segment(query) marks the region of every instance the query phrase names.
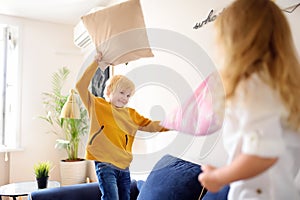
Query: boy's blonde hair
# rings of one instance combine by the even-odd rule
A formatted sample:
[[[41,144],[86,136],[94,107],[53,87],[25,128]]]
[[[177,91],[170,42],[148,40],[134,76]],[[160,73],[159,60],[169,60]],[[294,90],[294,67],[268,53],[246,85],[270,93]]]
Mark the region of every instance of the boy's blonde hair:
[[[125,90],[129,89],[131,92],[131,96],[134,94],[135,90],[135,84],[129,79],[126,76],[122,75],[115,75],[113,76],[107,80],[106,85],[104,90],[104,94],[106,99],[109,99],[109,95],[115,91],[117,89],[121,90]]]
[[[221,68],[221,75],[224,83],[226,94],[226,99],[230,98],[235,94],[235,90],[239,82],[248,78],[251,74],[256,73],[269,85],[277,91],[281,95],[282,100],[289,112],[289,116],[288,121],[292,128],[299,130],[300,128],[300,72],[300,66],[294,45],[290,28],[287,20],[282,12],[276,4],[269,0],[237,0],[229,7],[224,10],[216,20],[217,38],[224,54],[224,67]]]

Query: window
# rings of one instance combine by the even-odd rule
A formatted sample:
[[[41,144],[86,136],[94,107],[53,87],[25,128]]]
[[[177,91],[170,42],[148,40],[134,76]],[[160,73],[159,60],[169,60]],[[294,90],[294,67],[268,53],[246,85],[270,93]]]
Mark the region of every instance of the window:
[[[19,96],[19,64],[18,60],[19,56],[18,37],[18,28],[16,27],[3,24],[0,24],[0,114],[0,150],[4,148],[10,149],[14,149],[19,147],[19,141],[18,137],[19,127],[19,110],[20,105]]]

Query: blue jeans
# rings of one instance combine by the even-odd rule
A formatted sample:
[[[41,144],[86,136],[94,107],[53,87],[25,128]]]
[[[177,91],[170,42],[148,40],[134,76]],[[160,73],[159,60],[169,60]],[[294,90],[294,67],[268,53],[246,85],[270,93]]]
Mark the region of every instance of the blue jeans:
[[[96,172],[98,179],[99,186],[102,196],[101,195],[101,200],[130,200],[130,187],[131,181],[129,169],[121,169],[116,167],[111,164],[102,162],[99,162],[95,161],[95,166]]]

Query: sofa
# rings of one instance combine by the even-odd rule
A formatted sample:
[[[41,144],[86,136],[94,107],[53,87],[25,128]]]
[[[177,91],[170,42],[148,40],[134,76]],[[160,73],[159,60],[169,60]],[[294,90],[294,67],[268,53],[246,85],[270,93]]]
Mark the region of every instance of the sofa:
[[[98,186],[98,183],[84,183],[82,184],[78,184],[59,187],[55,188],[51,188],[39,190],[33,192],[28,195],[28,200],[87,200],[100,200],[101,198],[101,193]],[[139,192],[137,187],[137,183],[138,184],[136,180],[132,180],[131,182],[130,195],[130,199],[137,199],[138,194]]]
[[[82,200],[86,199],[91,200],[99,200],[101,196],[97,183],[83,183],[85,184],[80,184],[64,186],[60,187],[54,188],[43,189],[35,191],[28,195],[28,200]]]
[[[131,200],[198,200],[201,192],[202,192],[202,200],[226,200],[229,187],[224,187],[219,193],[211,193],[202,188],[198,181],[198,176],[201,171],[200,165],[169,155],[165,155],[156,163],[146,180],[147,181],[137,180],[132,180],[131,185]],[[100,200],[101,194],[97,183],[85,183],[55,188],[51,188],[35,191],[28,196],[28,200],[82,200],[86,199],[93,200]]]

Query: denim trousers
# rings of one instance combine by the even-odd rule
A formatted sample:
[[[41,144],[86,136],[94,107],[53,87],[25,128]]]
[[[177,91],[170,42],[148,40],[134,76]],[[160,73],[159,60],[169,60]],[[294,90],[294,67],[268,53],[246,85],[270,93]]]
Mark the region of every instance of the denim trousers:
[[[96,173],[98,178],[99,188],[101,192],[102,196],[101,195],[101,200],[130,200],[130,187],[131,181],[129,169],[121,169],[116,167],[109,163],[95,161],[95,165]]]

